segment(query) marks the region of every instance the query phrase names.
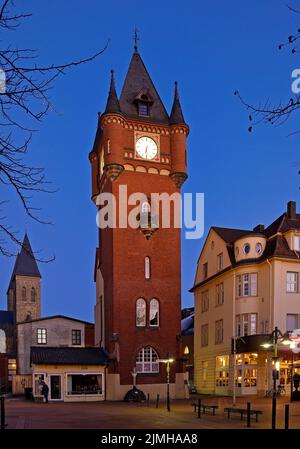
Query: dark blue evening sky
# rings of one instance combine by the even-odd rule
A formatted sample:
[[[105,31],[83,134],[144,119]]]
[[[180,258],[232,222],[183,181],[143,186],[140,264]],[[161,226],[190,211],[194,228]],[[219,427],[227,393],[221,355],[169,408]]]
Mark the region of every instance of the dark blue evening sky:
[[[98,111],[103,111],[108,90],[110,69],[115,68],[117,89],[119,94],[133,50],[132,34],[135,24],[140,31],[139,51],[168,110],[171,106],[174,80],[178,79],[181,101],[186,119],[191,129],[188,146],[189,180],[185,183],[183,192],[205,192],[205,231],[212,225],[251,228],[259,223],[267,224],[284,211],[287,200],[299,198],[298,188],[300,181],[295,164],[299,159],[300,136],[287,137],[289,132],[297,129],[297,122],[294,118],[285,126],[274,129],[267,126],[260,126],[251,134],[247,133],[248,114],[233,94],[236,88],[249,100],[257,101],[272,97],[276,100],[290,98],[291,70],[300,67],[298,55],[292,56],[289,50],[277,51],[278,44],[299,27],[299,16],[288,11],[285,0],[254,0],[247,2],[238,0],[164,1],[153,0],[149,2],[116,0],[112,3],[96,0],[51,1],[25,0],[17,2],[34,15],[11,37],[24,48],[39,48],[41,63],[57,63],[87,56],[102,48],[109,38],[111,43],[105,53],[92,63],[73,70],[56,82],[51,97],[57,112],[50,113],[33,138],[29,160],[46,167],[47,177],[59,191],[52,195],[45,195],[35,199],[35,203],[42,205],[45,217],[53,221],[54,226],[41,226],[26,220],[22,209],[15,203],[10,205],[15,228],[22,234],[27,228],[34,250],[40,250],[43,257],[57,256],[55,262],[40,266],[42,277],[42,315],[59,313],[92,320],[95,297],[93,271],[97,232],[95,221],[95,209],[90,200],[90,168],[88,158],[95,134]],[[182,297],[184,306],[193,305],[193,297],[187,290],[192,287],[197,259],[204,241],[183,240],[182,257]],[[6,307],[5,295],[14,260],[2,257],[0,276],[1,309]]]

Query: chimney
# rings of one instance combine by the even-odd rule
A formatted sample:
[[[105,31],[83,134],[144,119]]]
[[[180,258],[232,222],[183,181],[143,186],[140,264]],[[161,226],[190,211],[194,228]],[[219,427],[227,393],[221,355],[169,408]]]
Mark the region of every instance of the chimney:
[[[253,228],[253,231],[259,233],[263,233],[265,229],[265,226],[263,224],[259,224]]]
[[[290,219],[296,219],[296,202],[294,201],[289,201],[287,205],[287,217]]]

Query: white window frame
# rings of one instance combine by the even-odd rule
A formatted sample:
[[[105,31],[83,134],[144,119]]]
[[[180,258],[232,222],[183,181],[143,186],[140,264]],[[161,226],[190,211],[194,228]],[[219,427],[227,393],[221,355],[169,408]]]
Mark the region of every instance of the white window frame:
[[[257,297],[258,295],[258,275],[255,271],[251,273],[244,273],[240,275],[237,276],[237,297]]]
[[[220,271],[223,269],[224,265],[224,261],[223,252],[221,252],[221,253],[217,255],[217,270]]]
[[[146,302],[144,298],[139,298],[136,300],[135,307],[136,323],[136,327],[146,327],[147,321],[147,307]],[[138,321],[138,309],[143,309],[144,313],[143,315],[144,317],[142,324],[139,324]],[[140,303],[140,305],[137,304]],[[143,305],[143,306],[141,305],[142,303]]]
[[[144,347],[139,350],[136,356],[136,367],[137,373],[142,374],[158,374],[159,372],[159,361],[158,363],[159,356],[157,352],[153,347],[148,345]],[[150,359],[149,361],[145,361],[145,350],[150,347],[151,353]],[[145,370],[145,364],[149,364],[151,369],[149,370]],[[142,361],[138,361],[138,357],[141,352],[142,352]],[[155,354],[156,359],[154,361],[153,359],[153,355]],[[137,369],[139,365],[143,369]],[[155,368],[157,369],[153,369],[153,366],[157,367]]]
[[[103,397],[104,395],[104,373],[102,372],[75,372],[65,372],[65,396],[72,397]],[[84,376],[88,375],[97,376],[101,375],[101,393],[91,394],[86,395],[82,394],[69,394],[68,389],[68,378],[69,374],[70,376],[75,375],[79,375]]]
[[[286,273],[286,292],[289,293],[298,293],[299,291],[299,284],[298,286],[299,280],[299,274],[298,272],[288,271]],[[295,279],[293,280],[289,280],[289,275],[294,275],[295,277]]]
[[[257,335],[258,325],[258,314],[256,313],[247,313],[245,314],[240,314],[236,315],[236,336],[239,337],[249,336],[253,335]],[[254,333],[252,326],[254,322],[255,324],[255,331]],[[255,320],[252,319],[255,317]]]
[[[37,328],[37,344],[40,345],[47,345],[48,337],[47,332],[47,328]]]
[[[292,331],[299,328],[300,324],[300,314],[294,313],[287,313],[286,316],[286,328],[287,332]],[[288,329],[288,316],[292,316],[296,317],[296,323],[294,329]]]
[[[146,256],[144,262],[145,278],[145,279],[149,280],[151,277],[151,270],[150,257]]]
[[[149,326],[152,327],[159,327],[160,315],[160,303],[158,299],[157,298],[153,298],[150,300],[149,307]],[[151,324],[151,312],[152,304],[156,304],[157,312],[157,323],[155,324]]]

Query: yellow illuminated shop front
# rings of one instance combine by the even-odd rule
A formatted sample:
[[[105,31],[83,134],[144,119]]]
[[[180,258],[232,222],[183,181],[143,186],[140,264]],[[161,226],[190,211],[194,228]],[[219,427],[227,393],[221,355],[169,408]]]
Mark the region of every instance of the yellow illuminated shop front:
[[[257,368],[258,362],[258,353],[245,353],[243,354],[239,354],[235,356],[235,373],[236,391],[237,395],[246,395],[257,394],[257,376],[258,372]]]

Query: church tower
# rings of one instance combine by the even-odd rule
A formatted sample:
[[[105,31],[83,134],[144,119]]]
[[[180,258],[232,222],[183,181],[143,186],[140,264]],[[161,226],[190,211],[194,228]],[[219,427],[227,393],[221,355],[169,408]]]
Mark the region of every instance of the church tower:
[[[40,287],[40,281],[41,277],[28,237],[26,233],[25,235],[21,250],[17,256],[7,293],[7,307],[8,311],[13,312],[15,316],[15,321],[16,323],[40,318],[41,314]]]
[[[157,229],[151,225],[134,228],[125,226],[120,213],[116,210],[116,227],[99,228],[99,246],[96,251],[95,273],[96,289],[95,321],[96,345],[105,348],[111,359],[107,375],[107,399],[122,400],[133,384],[133,374],[137,373],[136,382],[139,389],[153,398],[158,392],[162,398],[166,396],[166,366],[161,360],[171,356],[174,360],[170,372],[170,396],[180,398],[185,397],[181,336],[181,229],[173,226],[165,228],[160,225]],[[148,199],[140,205],[140,218],[141,222],[151,214],[151,193],[180,194],[180,188],[187,177],[186,160],[186,139],[190,129],[184,119],[179,99],[177,82],[175,85],[174,103],[169,115],[135,46],[123,87],[119,98],[116,91],[113,70],[105,111],[99,115],[97,132],[93,148],[89,156],[92,174],[92,199],[96,204],[99,193],[112,193],[119,203],[120,187],[126,187],[128,196],[141,191]],[[128,206],[129,213],[134,206]]]

